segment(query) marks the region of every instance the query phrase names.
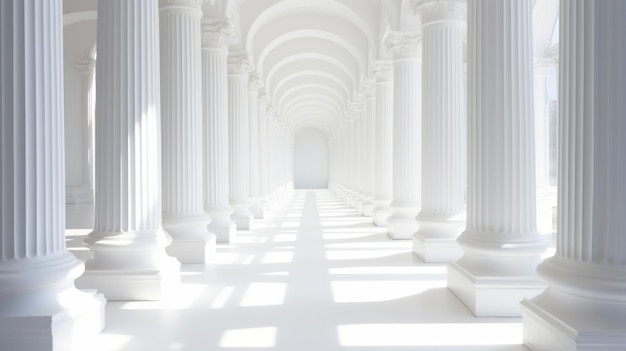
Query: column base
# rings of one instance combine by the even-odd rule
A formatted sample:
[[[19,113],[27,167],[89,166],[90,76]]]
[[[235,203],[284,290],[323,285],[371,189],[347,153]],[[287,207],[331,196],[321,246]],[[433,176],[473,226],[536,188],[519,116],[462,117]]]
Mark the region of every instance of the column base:
[[[97,294],[95,290],[87,290],[81,291],[73,288],[74,291],[66,296],[62,296],[67,304],[71,305],[69,309],[48,315],[43,311],[42,315],[32,316],[0,316],[0,340],[2,340],[2,348],[7,350],[18,351],[46,350],[52,351],[81,350],[84,343],[101,332],[104,328],[105,322],[105,307],[106,301],[101,294]]]
[[[392,239],[399,240],[411,240],[414,233],[419,229],[418,223],[416,219],[397,218],[390,216],[387,221],[387,233]]]
[[[252,214],[242,216],[238,216],[235,214],[233,214],[232,219],[236,226],[236,230],[251,230],[253,221],[254,218]]]
[[[463,252],[458,245],[456,241],[456,237],[434,237],[418,232],[413,235],[413,253],[426,263],[445,263],[457,260],[463,255]]]
[[[462,257],[463,252],[456,240],[461,233],[465,228],[465,221],[464,214],[453,216],[438,218],[420,214],[418,217],[419,230],[413,236],[413,252],[423,261],[429,263],[443,263],[453,261]]]
[[[216,235],[216,242],[219,244],[226,244],[231,243],[235,240],[236,234],[236,224],[231,221],[230,223],[219,225],[214,225],[212,224],[207,228]]]
[[[375,207],[375,205],[372,200],[367,200],[362,204],[361,211],[362,215],[366,217],[372,217],[373,215],[373,211]]]
[[[176,257],[181,263],[188,264],[204,264],[212,261],[216,253],[216,236],[208,230],[207,226],[210,222],[210,218],[167,218],[163,217],[163,226],[165,231],[169,233],[173,241],[166,249],[167,253],[171,256]]]
[[[524,344],[533,351],[555,350],[569,351],[626,350],[626,332],[623,328],[623,319],[593,318],[598,315],[598,310],[603,310],[609,314],[619,311],[624,312],[623,304],[591,302],[592,301],[556,293],[549,290],[543,294],[531,300],[522,301],[524,340]]]
[[[533,297],[545,290],[545,283],[536,276],[512,276],[485,274],[480,268],[468,269],[457,262],[448,264],[448,288],[476,317],[517,317],[521,316],[520,302],[525,298]],[[485,271],[492,269],[491,264],[486,264]]]
[[[389,209],[381,209],[375,208],[373,211],[372,218],[372,222],[377,226],[382,227],[386,227],[388,223],[388,219],[391,215],[391,210]]]
[[[264,213],[266,212],[264,207],[261,205],[251,206],[250,211],[255,220],[256,219],[264,219],[266,214]]]

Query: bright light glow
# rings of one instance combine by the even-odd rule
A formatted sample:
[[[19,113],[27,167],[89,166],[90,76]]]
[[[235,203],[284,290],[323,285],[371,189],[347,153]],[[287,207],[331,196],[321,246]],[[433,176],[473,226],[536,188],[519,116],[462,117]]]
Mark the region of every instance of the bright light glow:
[[[276,236],[275,234],[273,241],[276,242],[292,242],[296,240],[297,236],[296,234],[277,234]]]
[[[270,306],[283,304],[287,285],[284,283],[251,283],[247,289],[242,299],[240,306],[244,307],[261,306]]]
[[[262,261],[263,264],[284,263],[288,263],[292,262],[294,256],[293,252],[269,252],[267,253],[266,253]]]
[[[445,280],[435,281],[413,280],[405,280],[401,281],[345,281],[331,282],[331,287],[334,301],[338,303],[348,303],[369,302],[388,301],[416,295],[432,288],[446,287],[447,282]]]
[[[431,274],[433,275],[446,274],[447,270],[446,266],[443,265],[439,266],[432,266],[381,266],[359,267],[353,267],[333,268],[329,269],[329,273],[335,275],[420,275]]]
[[[193,306],[194,303],[198,301],[207,288],[206,284],[194,284],[186,283],[178,286],[175,291],[168,295],[160,301],[131,301],[123,303],[120,307],[121,310],[177,310],[188,309]]]
[[[210,307],[212,309],[220,309],[224,307],[232,295],[235,289],[234,287],[230,286],[223,288],[213,301]]]
[[[344,346],[423,346],[446,345],[510,345],[522,343],[522,323],[440,323],[427,323],[423,324],[354,324],[338,326],[338,333],[340,344]]]
[[[89,344],[91,350],[96,351],[105,351],[122,350],[126,349],[128,345],[132,340],[133,336],[129,335],[117,334],[107,334],[106,332],[102,332],[102,333],[96,336],[95,341]]]
[[[399,252],[396,250],[375,250],[344,251],[327,251],[326,256],[327,260],[335,261],[338,260],[358,260],[379,258],[383,258],[388,256],[397,254]]]
[[[255,255],[247,255],[247,257],[243,260],[242,264],[243,264],[247,265],[252,263],[255,257]]]
[[[283,271],[281,272],[271,272],[263,273],[260,275],[267,276],[289,276],[289,272]]]
[[[270,348],[275,346],[276,342],[277,327],[262,327],[258,328],[235,329],[226,330],[223,334],[219,344],[220,347],[231,348],[241,348],[245,347],[256,348]]]

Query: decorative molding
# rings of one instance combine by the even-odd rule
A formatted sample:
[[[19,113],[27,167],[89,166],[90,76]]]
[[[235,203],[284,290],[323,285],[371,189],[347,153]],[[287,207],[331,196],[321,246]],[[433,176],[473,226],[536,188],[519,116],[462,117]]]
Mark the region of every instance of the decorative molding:
[[[393,81],[393,63],[386,61],[376,61],[371,65],[370,70],[372,75],[377,83],[380,82],[389,82]]]
[[[237,44],[239,41],[235,28],[231,21],[227,19],[220,19],[210,18],[210,19],[201,19],[201,28],[202,48],[216,48],[227,49],[231,45]]]
[[[228,57],[228,74],[236,74],[247,75],[254,69],[254,65],[251,59],[246,52],[235,54],[230,54]]]
[[[80,58],[75,58],[71,60],[72,65],[78,72],[83,73],[93,73],[95,72],[96,64],[96,60],[92,58],[84,57],[78,57]]]
[[[259,92],[260,89],[264,87],[264,84],[260,77],[258,73],[254,72],[253,72],[249,74],[248,86],[248,90],[250,91],[254,91]]]
[[[270,103],[270,99],[268,94],[265,88],[261,87],[258,92],[258,101],[259,105],[264,106],[265,106],[265,108],[266,114]]]
[[[421,32],[394,31],[390,31],[384,41],[384,44],[387,49],[393,53],[395,58],[401,58],[418,57],[418,49],[421,43]]]
[[[432,22],[445,20],[456,21],[464,21],[467,17],[467,5],[465,0],[413,0],[411,3],[414,13],[422,15],[421,16],[423,26]]]
[[[360,91],[364,94],[365,99],[371,99],[375,98],[375,80],[370,78],[366,78],[361,81]]]

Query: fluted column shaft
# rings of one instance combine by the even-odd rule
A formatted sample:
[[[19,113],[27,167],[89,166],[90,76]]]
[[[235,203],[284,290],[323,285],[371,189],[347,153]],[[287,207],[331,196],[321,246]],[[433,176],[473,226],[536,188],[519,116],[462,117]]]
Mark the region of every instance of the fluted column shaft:
[[[93,204],[94,198],[94,139],[95,87],[95,72],[96,60],[89,57],[72,59],[72,65],[81,74],[81,104],[82,108],[81,115],[82,130],[84,139],[81,144],[82,146],[82,157],[81,161],[82,175],[82,180],[80,189],[75,193],[66,193],[69,198],[66,198],[66,203],[89,204]]]
[[[95,228],[84,242],[94,253],[93,258],[86,262],[87,272],[80,280],[82,287],[98,287],[108,299],[160,299],[164,292],[179,282],[180,262],[166,255],[164,248],[171,243],[171,237],[162,229],[161,174],[161,125],[160,110],[158,0],[112,0],[98,3],[98,63],[96,73],[97,95],[96,116],[96,177]],[[129,282],[128,276],[138,278]]]
[[[393,68],[392,63],[382,62],[378,62],[373,66],[373,71],[376,82],[376,97],[375,102],[376,106],[375,123],[375,148],[374,152],[375,164],[375,196],[374,200],[375,206],[372,217],[373,223],[379,226],[386,226],[388,218],[391,214],[390,204],[392,199],[393,149]]]
[[[465,225],[464,219],[465,203],[464,179],[466,175],[464,158],[466,157],[464,121],[466,117],[465,110],[463,67],[463,49],[466,8],[464,0],[421,0],[416,3],[416,10],[421,14],[423,51],[422,66],[422,88],[423,94],[422,117],[422,208],[418,216],[419,230],[413,237],[413,251],[425,262],[445,262],[459,258],[462,253],[456,242]]]
[[[523,0],[513,2],[470,0],[468,4],[469,132],[467,227],[458,240],[465,255],[449,267],[448,286],[474,314],[482,316],[520,316],[519,301],[524,297],[533,296],[542,290],[543,286],[534,271],[547,243],[538,233],[536,227],[535,198],[532,49],[531,0]],[[502,293],[493,298],[494,289]]]
[[[249,129],[249,152],[250,158],[249,165],[250,169],[249,178],[250,195],[251,206],[250,211],[255,218],[263,218],[263,210],[261,202],[260,181],[261,181],[260,172],[260,133],[259,110],[259,90],[264,86],[257,73],[251,73],[249,77],[248,86],[248,99]]]
[[[184,263],[205,263],[214,252],[215,235],[207,230],[210,219],[204,211],[203,189],[202,116],[201,47],[200,29],[201,4],[198,0],[160,0],[160,7],[161,95],[163,166],[163,213],[164,227],[174,239],[167,251]]]
[[[363,170],[364,174],[363,186],[364,192],[364,202],[361,209],[361,213],[365,216],[370,217],[373,215],[375,186],[375,164],[374,166],[375,157],[374,153],[376,140],[374,132],[375,116],[375,87],[373,79],[367,79],[362,82],[362,89],[365,96],[363,117],[365,122],[363,134],[364,144]]]
[[[237,230],[250,230],[252,219],[250,198],[250,127],[248,97],[248,85],[249,73],[252,68],[252,62],[246,54],[231,54],[228,58],[228,102],[229,124],[229,141],[230,157],[229,161],[230,177],[230,203],[234,210],[232,217],[237,226]]]
[[[92,337],[104,327],[104,299],[94,292],[86,293],[75,289],[74,280],[84,272],[84,265],[67,251],[65,241],[65,205],[64,201],[65,175],[64,168],[62,6],[62,0],[13,0],[0,3],[0,104],[0,254],[0,338],[3,348],[20,351],[62,348],[72,344],[85,333]],[[59,334],[63,329],[68,331],[67,335]]]
[[[268,208],[268,199],[267,197],[269,192],[268,181],[268,166],[269,156],[268,152],[269,144],[269,138],[267,130],[267,125],[268,121],[266,112],[268,103],[269,102],[265,92],[262,88],[259,92],[257,110],[258,108],[259,136],[259,193],[261,197],[261,204],[263,217],[265,217],[265,212]]]
[[[420,209],[421,167],[421,63],[419,58],[418,43],[419,38],[418,34],[409,32],[390,32],[386,44],[394,56],[394,109],[393,132],[393,199],[391,205],[392,213],[388,220],[388,234],[394,239],[411,239],[413,234],[418,228],[416,217]]]
[[[626,142],[624,116],[626,112],[626,72],[623,63],[626,58],[626,47],[601,38],[626,35],[626,25],[623,20],[626,15],[626,2],[614,0],[588,1],[561,1],[560,16],[559,109],[560,113],[559,132],[558,232],[555,255],[539,265],[538,271],[548,284],[546,292],[532,300],[524,302],[524,337],[526,345],[533,350],[613,350],[626,349],[626,339],[622,322],[626,319],[626,219],[623,213],[626,203],[626,193],[623,186]]]
[[[211,218],[209,228],[217,237],[217,243],[230,243],[235,235],[235,224],[230,217],[233,211],[230,205],[229,155],[228,92],[227,66],[228,46],[237,42],[234,29],[231,23],[224,19],[202,19],[202,96],[204,169],[204,208]]]

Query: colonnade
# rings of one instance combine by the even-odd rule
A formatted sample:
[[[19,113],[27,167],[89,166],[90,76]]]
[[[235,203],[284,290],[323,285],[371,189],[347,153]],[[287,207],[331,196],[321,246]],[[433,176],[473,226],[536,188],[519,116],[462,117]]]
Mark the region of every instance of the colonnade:
[[[414,0],[413,9],[421,15],[422,33],[388,32],[387,46],[393,55],[393,79],[381,75],[383,63],[377,63],[372,73],[377,82],[374,150],[375,170],[359,155],[360,116],[350,113],[332,139],[334,155],[331,187],[362,213],[361,195],[367,191],[360,176],[374,173],[376,205],[371,222],[384,227],[392,239],[413,239],[413,252],[426,262],[448,262],[448,288],[477,316],[524,316],[524,343],[533,350],[622,349],[626,344],[626,336],[620,326],[626,318],[623,247],[623,203],[626,197],[617,181],[624,176],[623,160],[624,106],[624,69],[617,63],[626,56],[625,48],[607,39],[610,33],[626,33],[626,27],[620,19],[626,12],[626,5],[619,1],[561,1],[560,18],[558,231],[555,256],[544,260],[549,239],[537,232],[536,193],[549,185],[546,89],[547,70],[555,62],[549,57],[532,57],[532,1],[471,1],[443,0]],[[467,15],[467,77],[463,71],[463,27]],[[387,105],[392,91],[394,104]]]
[[[535,208],[536,174],[535,166],[534,83],[530,0],[508,1],[469,0],[467,8],[461,0],[417,0],[412,7],[422,16],[422,32],[390,30],[385,43],[393,59],[375,62],[331,138],[331,188],[377,226],[386,226],[390,238],[413,240],[413,251],[426,262],[448,262],[448,287],[476,316],[524,316],[524,341],[532,350],[622,349],[626,341],[621,325],[626,317],[623,207],[626,197],[620,182],[625,177],[624,140],[625,47],[604,39],[625,31],[626,5],[621,0],[561,1],[560,17],[559,106],[560,115],[559,212],[555,257],[541,261],[548,243],[536,228]],[[0,158],[2,204],[0,208],[0,337],[12,350],[63,349],[103,329],[105,300],[158,300],[180,282],[180,263],[208,263],[216,243],[234,241],[237,230],[253,229],[253,218],[261,218],[288,196],[292,188],[293,139],[258,79],[247,53],[228,50],[239,39],[227,18],[201,18],[200,0],[115,0],[98,2],[98,53],[96,69],[95,152],[95,227],[84,242],[94,255],[83,265],[65,248],[61,0],[14,0],[0,3],[2,94]],[[462,24],[467,12],[467,95],[464,91]],[[84,74],[85,87],[92,86],[92,61],[75,64]]]

